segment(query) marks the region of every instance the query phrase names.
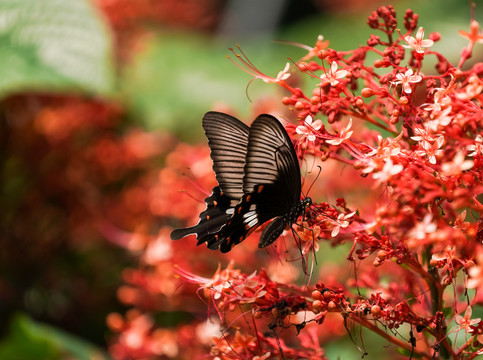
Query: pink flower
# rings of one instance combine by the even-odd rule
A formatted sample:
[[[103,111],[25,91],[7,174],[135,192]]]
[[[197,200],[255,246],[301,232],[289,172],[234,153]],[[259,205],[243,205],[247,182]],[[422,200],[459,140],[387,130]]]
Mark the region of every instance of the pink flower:
[[[471,157],[478,155],[483,155],[483,139],[482,135],[477,135],[475,139],[475,144],[473,145],[468,145],[466,150],[471,151],[471,153],[467,155]]]
[[[448,176],[457,175],[463,172],[472,168],[474,164],[472,160],[465,160],[465,156],[462,151],[458,151],[455,155],[452,161],[450,162],[443,163],[441,170],[444,175]]]
[[[414,132],[417,136],[411,136],[411,139],[420,143],[420,146],[424,148],[431,145],[431,143],[437,140],[424,129],[422,128],[414,128]],[[444,141],[444,136],[443,139]]]
[[[422,144],[422,146],[423,150],[419,150],[415,151],[416,154],[420,156],[427,156],[428,158],[429,163],[434,164],[436,164],[436,156],[439,156],[444,152],[440,149],[444,142],[444,138],[443,136],[439,136],[433,144],[427,142]]]
[[[253,303],[259,298],[263,297],[268,292],[264,289],[265,285],[263,284],[259,285],[259,281],[252,279],[256,276],[257,272],[256,269],[252,274],[243,280],[241,278],[239,284],[234,286],[235,293],[240,303]]]
[[[450,124],[454,117],[454,114],[450,115],[452,108],[453,107],[449,106],[443,111],[438,113],[435,109],[433,113],[437,113],[438,115],[432,120],[424,124],[426,130],[429,131],[436,132]]]
[[[415,153],[420,156],[427,156],[430,163],[432,164],[436,164],[436,156],[439,156],[442,152],[441,148],[445,140],[444,136],[439,136],[435,138],[431,135],[424,129],[420,128],[415,128],[414,131],[417,135],[411,137],[411,139],[419,142],[419,146],[423,149],[421,150],[417,150]]]
[[[483,89],[483,83],[477,75],[473,74],[469,77],[468,82],[468,84],[461,90],[463,91],[458,91],[456,94],[457,98],[461,100],[470,100],[477,97],[478,96],[482,93]]]
[[[392,177],[393,176],[399,173],[403,170],[403,166],[400,164],[393,164],[392,160],[388,159],[385,163],[384,166],[381,171],[378,172],[373,175],[373,178],[379,183],[381,183],[389,181]]]
[[[322,84],[328,83],[329,81],[331,86],[335,86],[340,82],[337,80],[346,77],[349,73],[349,71],[345,70],[338,70],[338,66],[336,62],[334,60],[331,64],[330,70],[327,72],[321,75]]]
[[[420,53],[424,53],[424,48],[429,47],[431,47],[434,43],[435,42],[429,39],[423,40],[424,34],[424,28],[420,27],[417,32],[416,37],[408,36],[404,37],[405,42],[406,41],[408,45],[401,45],[404,47],[408,48],[412,48],[417,51],[416,52]]]
[[[377,136],[378,140],[379,147],[375,148],[366,155],[368,156],[379,156],[384,158],[393,156],[397,156],[401,151],[401,147],[398,142],[401,140],[403,133],[401,132],[395,139],[389,138],[384,138],[380,135]]]
[[[300,140],[300,142],[304,141],[306,137],[309,141],[315,141],[316,137],[316,132],[320,129],[322,125],[322,121],[321,120],[317,120],[313,122],[313,119],[311,115],[308,115],[304,121],[304,125],[300,125],[296,127],[296,132],[302,136]]]
[[[461,30],[458,31],[460,35],[468,39],[469,39],[471,44],[479,43],[483,43],[483,34],[480,34],[479,29],[479,24],[476,20],[472,20],[470,24],[470,32],[468,32]]]
[[[254,77],[254,79],[260,79],[267,83],[277,83],[279,84],[284,82],[290,75],[288,72],[290,65],[291,64],[287,63],[284,69],[278,73],[276,78],[268,76],[263,73],[257,68],[255,66],[247,57],[237,44],[237,47],[241,54],[236,53],[234,49],[230,49],[235,56],[240,62],[243,66],[240,65],[234,61],[229,57],[228,58],[231,62],[241,69]]]
[[[280,71],[275,79],[274,79],[267,77],[263,77],[262,80],[268,83],[278,83],[289,78],[290,77],[290,73],[288,73],[288,72],[290,65],[287,61],[285,68],[281,71]]]
[[[468,288],[475,289],[483,285],[483,267],[480,263],[479,265],[472,266],[468,271],[469,278],[467,284]]]
[[[309,52],[305,56],[301,58],[299,62],[310,60],[312,58],[318,55],[320,51],[321,51],[327,48],[329,44],[329,41],[324,41],[324,37],[322,35],[318,35],[316,43],[314,47],[306,46],[308,45],[296,44],[294,42],[294,45],[302,48],[307,50]]]
[[[339,214],[337,219],[335,222],[334,220],[335,226],[332,230],[331,235],[332,237],[336,237],[340,231],[341,228],[345,228],[349,225],[349,221],[346,219],[348,219],[353,216],[356,212],[353,212],[349,214]]]
[[[481,320],[480,318],[472,319],[471,318],[472,314],[472,310],[471,306],[468,306],[465,311],[465,312],[464,316],[458,315],[455,316],[455,320],[456,322],[459,326],[458,330],[463,329],[464,329],[466,334],[470,330],[471,326],[478,324]]]
[[[351,131],[350,129],[352,125],[352,118],[350,118],[349,122],[346,128],[344,128],[339,132],[338,137],[335,138],[330,140],[326,140],[326,143],[333,145],[339,145],[346,140],[350,138],[353,133],[352,129]]]
[[[435,232],[437,228],[436,224],[432,221],[432,216],[431,214],[427,214],[424,218],[422,222],[417,223],[410,232],[409,235],[412,238],[419,240],[423,240],[426,236],[428,234]]]
[[[411,84],[420,82],[422,80],[422,76],[420,75],[413,75],[413,71],[412,69],[408,69],[404,74],[400,73],[396,74],[396,79],[398,79],[392,83],[395,85],[402,84],[403,92],[410,94],[412,91]]]

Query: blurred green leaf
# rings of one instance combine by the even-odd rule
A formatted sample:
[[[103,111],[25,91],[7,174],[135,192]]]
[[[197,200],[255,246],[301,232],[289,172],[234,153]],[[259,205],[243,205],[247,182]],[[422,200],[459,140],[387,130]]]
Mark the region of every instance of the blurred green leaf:
[[[226,58],[227,54],[233,56],[228,49],[229,46],[213,42],[208,39],[187,34],[159,34],[145,46],[144,50],[135,55],[133,62],[123,70],[121,82],[123,101],[128,107],[132,116],[149,129],[162,127],[189,136],[201,131],[201,116],[212,108],[215,103],[223,104],[237,110],[243,110],[242,115],[248,115],[250,100],[260,99],[261,94],[267,95],[277,90],[275,86],[263,83],[260,79],[250,84],[247,98],[247,86],[253,77],[238,68]],[[288,59],[277,56],[262,59],[262,51],[252,44],[243,48],[259,69],[274,77],[285,65]]]
[[[412,353],[410,350],[405,349],[401,348],[397,348],[397,352],[402,355],[408,358],[413,359],[421,359],[422,357],[421,355]]]
[[[450,317],[454,316],[454,309],[451,307],[447,307],[443,308],[443,315],[445,319],[448,318],[452,318]]]
[[[112,91],[113,85],[113,72],[110,37],[107,30],[97,13],[87,0],[0,0],[0,56],[2,63],[0,70],[0,98],[15,92],[37,90],[46,91],[79,91],[104,95]]]
[[[22,314],[18,314],[13,318],[8,336],[0,342],[0,359],[45,360],[67,359],[86,360],[90,360],[95,359],[97,360],[110,359],[106,354],[92,345],[84,341],[53,327],[35,322],[27,316]]]

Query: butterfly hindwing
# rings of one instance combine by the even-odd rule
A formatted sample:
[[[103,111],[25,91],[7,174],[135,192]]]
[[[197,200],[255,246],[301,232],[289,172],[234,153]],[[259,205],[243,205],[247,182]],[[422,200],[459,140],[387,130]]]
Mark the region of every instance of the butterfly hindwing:
[[[195,226],[177,229],[171,233],[171,240],[177,240],[191,234],[196,234],[197,239],[199,244],[206,242],[225,225],[228,220],[231,216],[232,211],[228,210],[231,208],[237,203],[237,201],[225,195],[218,185],[212,189],[211,195],[205,199],[206,208],[200,215],[200,220]]]
[[[267,225],[263,231],[259,241],[258,247],[263,248],[268,246],[272,244],[282,233],[286,227],[289,222],[286,216],[279,216],[273,220]]]
[[[208,244],[209,249],[219,247],[222,252],[229,252],[233,246],[241,242],[246,238],[261,225],[275,216],[277,212],[274,207],[268,208],[263,206],[270,201],[270,190],[271,184],[267,185],[256,185],[252,192],[244,195],[240,201],[233,210],[233,214],[219,232],[216,241]]]

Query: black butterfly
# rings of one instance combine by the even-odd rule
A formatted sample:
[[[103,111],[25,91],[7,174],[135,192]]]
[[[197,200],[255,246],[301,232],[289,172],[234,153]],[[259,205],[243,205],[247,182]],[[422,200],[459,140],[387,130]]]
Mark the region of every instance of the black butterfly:
[[[198,245],[206,242],[208,248],[214,250],[219,248],[223,253],[230,251],[232,247],[242,241],[261,225],[269,220],[274,219],[262,232],[258,246],[263,248],[271,244],[281,235],[287,224],[291,226],[311,201],[310,197],[300,201],[301,191],[301,178],[298,160],[292,142],[281,123],[271,115],[263,114],[257,117],[250,127],[230,115],[217,112],[208,112],[203,117],[202,124],[210,146],[214,172],[219,185],[212,189],[212,194],[205,200],[207,207],[201,214],[198,224],[192,227],[177,229],[171,233],[171,239],[176,240],[191,234],[197,234]]]

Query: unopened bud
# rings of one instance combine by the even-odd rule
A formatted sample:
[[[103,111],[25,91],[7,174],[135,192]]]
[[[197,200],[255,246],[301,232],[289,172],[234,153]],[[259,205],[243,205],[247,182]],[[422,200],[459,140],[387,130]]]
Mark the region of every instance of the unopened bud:
[[[379,68],[383,66],[384,64],[383,60],[379,59],[374,61],[374,66],[377,68]]]
[[[312,96],[310,100],[311,104],[314,105],[319,104],[320,102],[320,96]]]
[[[368,88],[363,88],[361,91],[361,95],[366,98],[371,97],[374,95],[374,91],[372,89]]]
[[[330,301],[327,306],[327,309],[330,311],[336,311],[337,309],[337,305],[334,301]]]
[[[375,305],[371,307],[371,314],[375,316],[380,315],[381,311],[381,309],[379,305]]]
[[[320,312],[321,309],[322,311],[322,301],[318,300],[314,300],[312,304],[312,308],[318,312]]]
[[[322,295],[320,291],[318,290],[314,290],[312,293],[312,297],[317,300],[318,300],[322,299]]]
[[[383,260],[386,259],[388,254],[387,251],[383,250],[380,250],[379,252],[378,250],[377,257]]]

